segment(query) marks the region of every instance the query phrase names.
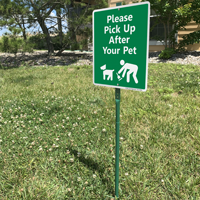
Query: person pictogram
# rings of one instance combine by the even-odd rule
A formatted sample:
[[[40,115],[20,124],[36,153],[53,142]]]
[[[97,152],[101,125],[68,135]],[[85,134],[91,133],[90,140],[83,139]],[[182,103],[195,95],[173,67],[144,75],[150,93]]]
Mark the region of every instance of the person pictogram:
[[[136,76],[137,75],[138,67],[138,66],[133,64],[127,63],[126,64],[124,60],[121,60],[120,63],[123,67],[118,71],[117,76],[120,81],[123,77],[124,78],[125,75],[127,70],[129,70],[127,73],[127,81],[129,84],[130,80],[131,73],[133,74],[133,78],[136,84],[138,83],[138,80]],[[118,75],[123,71],[122,78]]]

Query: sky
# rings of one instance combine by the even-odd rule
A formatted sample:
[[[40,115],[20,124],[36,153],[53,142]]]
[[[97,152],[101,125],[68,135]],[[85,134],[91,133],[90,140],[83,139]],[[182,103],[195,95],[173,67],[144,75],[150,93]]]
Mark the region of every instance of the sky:
[[[4,35],[4,33],[9,31],[5,28],[1,30],[0,31],[0,35],[1,37],[3,33]]]

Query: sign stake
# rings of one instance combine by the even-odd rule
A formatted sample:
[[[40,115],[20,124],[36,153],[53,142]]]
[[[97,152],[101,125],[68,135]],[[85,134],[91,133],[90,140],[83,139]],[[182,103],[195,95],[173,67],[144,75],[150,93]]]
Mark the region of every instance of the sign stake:
[[[119,183],[119,143],[120,127],[120,90],[119,88],[115,88],[115,93],[116,109],[116,147],[115,152],[116,150],[115,163],[115,195],[118,199],[119,197],[118,191]]]
[[[94,85],[110,87],[115,88],[116,114],[116,135],[115,158],[115,198],[119,199],[119,149],[120,141],[119,143],[120,131],[120,89],[127,89],[139,91],[147,91],[148,62],[149,46],[150,14],[150,3],[148,2],[143,2],[119,6],[118,8],[114,7],[95,10],[93,12],[93,78]]]

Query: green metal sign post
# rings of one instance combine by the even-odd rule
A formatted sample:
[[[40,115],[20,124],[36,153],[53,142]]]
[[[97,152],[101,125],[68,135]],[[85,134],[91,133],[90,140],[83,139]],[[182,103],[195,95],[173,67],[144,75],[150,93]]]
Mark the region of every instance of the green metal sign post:
[[[118,193],[119,187],[119,156],[120,112],[120,88],[141,91],[147,91],[148,62],[149,44],[149,29],[150,7],[150,2],[143,2],[141,3],[135,3],[122,6],[101,9],[93,11],[93,82],[95,85],[111,87],[115,88],[116,114],[116,141],[115,186],[115,195],[118,199],[119,195]]]
[[[116,88],[115,91],[116,110],[116,150],[115,148],[116,153],[115,160],[116,158],[115,167],[115,195],[118,199],[119,195],[118,193],[119,179],[119,143],[120,127],[120,89]]]

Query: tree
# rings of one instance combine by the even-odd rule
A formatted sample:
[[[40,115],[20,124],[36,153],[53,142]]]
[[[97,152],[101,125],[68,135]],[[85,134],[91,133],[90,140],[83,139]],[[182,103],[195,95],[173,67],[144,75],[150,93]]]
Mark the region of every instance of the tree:
[[[62,46],[63,38],[62,23],[61,14],[61,8],[59,4],[58,7],[56,9],[57,22],[58,26],[58,32],[60,41],[60,45]]]
[[[0,7],[0,13],[1,17],[0,26],[5,26],[5,25],[9,26],[9,30],[13,31],[11,30],[14,28],[19,27],[23,33],[24,40],[26,40],[27,39],[25,30],[26,30],[25,24],[26,24],[30,25],[28,27],[32,26],[33,23],[38,23],[40,26],[45,36],[46,41],[49,55],[53,54],[54,50],[50,35],[49,29],[52,27],[48,28],[47,27],[45,21],[49,16],[59,2],[54,2],[54,0],[17,0],[13,1],[9,0],[0,0],[0,5],[4,5]]]
[[[78,48],[78,44],[76,38],[77,35],[85,36],[85,38],[92,38],[92,29],[88,27],[90,27],[92,23],[92,11],[95,9],[104,8],[108,6],[107,1],[105,0],[92,0],[94,1],[88,0],[87,2],[82,0],[78,2],[77,0],[70,0],[65,3],[65,13],[64,18],[65,16],[68,26],[68,32],[62,47],[57,53],[56,55],[60,55],[65,49],[66,47],[70,45],[72,50],[76,49]],[[87,39],[85,39],[86,43]],[[92,2],[93,4],[90,3]]]
[[[6,33],[3,38],[1,46],[2,46],[1,51],[5,52],[14,53],[15,57],[19,49],[24,53],[25,51],[32,52],[33,46],[33,45],[27,42],[26,30],[25,26],[26,22],[25,21],[25,17],[27,16],[28,8],[26,8],[24,2],[21,0],[17,0],[13,1],[9,0],[2,0],[0,1],[3,5],[4,6],[0,6],[0,17],[1,15],[0,22],[0,27],[7,26],[11,34]],[[23,37],[24,40],[20,39],[19,36],[20,33],[22,33]]]
[[[12,32],[13,29],[14,33],[17,27],[22,33],[25,41],[27,39],[26,32],[25,23],[26,25],[25,19],[27,16],[28,8],[27,8],[22,0],[17,0],[13,1],[9,0],[0,0],[0,5],[4,5],[2,6],[0,6],[0,14],[1,18],[0,22],[0,26],[8,26],[10,31]]]
[[[39,0],[41,1],[35,0],[27,0],[27,4],[29,8],[29,10],[32,6],[32,10],[31,14],[33,15],[29,15],[29,20],[34,20],[36,19],[40,26],[45,36],[46,41],[48,49],[48,54],[51,55],[54,53],[54,49],[53,44],[51,39],[49,29],[52,27],[48,28],[45,22],[46,18],[50,16],[51,12],[55,9],[57,4],[59,4],[59,2],[54,2],[54,0]]]
[[[6,25],[9,26],[9,29],[18,28],[22,31],[24,39],[25,40],[27,39],[26,34],[26,27],[29,28],[34,24],[38,23],[42,31],[46,41],[49,55],[54,54],[54,45],[51,37],[50,32],[57,33],[59,37],[61,49],[58,51],[57,55],[59,55],[64,51],[66,47],[70,45],[75,50],[78,46],[76,39],[76,34],[81,34],[91,36],[91,29],[88,28],[88,24],[92,24],[92,11],[97,8],[100,8],[108,6],[106,0],[48,0],[0,0],[0,8],[0,25],[1,27]],[[61,22],[67,22],[68,33],[64,38],[63,29],[67,27]],[[50,26],[49,27],[48,22],[54,22],[54,25]],[[52,17],[52,11],[56,11],[56,15]],[[55,18],[58,21],[55,24]]]
[[[162,23],[164,27],[164,40],[165,48],[171,48],[175,49],[175,46],[178,45],[178,50],[179,50],[188,43],[193,44],[196,40],[200,33],[199,31],[196,31],[196,32],[183,37],[183,41],[182,41],[178,44],[177,44],[175,36],[175,34],[177,34],[179,30],[185,30],[185,27],[192,19],[198,23],[200,22],[200,1],[198,0],[193,0],[192,2],[189,0],[148,0],[151,4],[151,9],[156,13],[157,17],[157,24]],[[170,27],[172,27],[171,31]]]
[[[164,40],[165,48],[175,48],[176,41],[175,36],[175,35],[180,29],[185,27],[191,20],[190,5],[189,0],[178,0],[180,1],[174,0],[148,0],[151,4],[151,8],[155,13],[157,16],[157,22],[155,25],[160,23],[163,24],[164,28]]]
[[[200,42],[200,31],[196,30],[198,31],[195,31],[184,36],[183,35],[183,39],[178,45],[178,47],[180,51],[183,50],[186,45],[198,43]],[[200,1],[198,0],[194,0],[188,4],[190,4],[190,10],[191,20],[195,21],[198,25],[200,22]],[[176,11],[182,14],[183,15],[184,13],[183,8],[180,8]]]

